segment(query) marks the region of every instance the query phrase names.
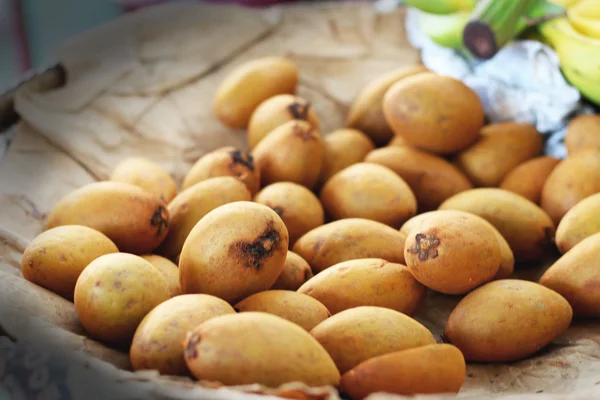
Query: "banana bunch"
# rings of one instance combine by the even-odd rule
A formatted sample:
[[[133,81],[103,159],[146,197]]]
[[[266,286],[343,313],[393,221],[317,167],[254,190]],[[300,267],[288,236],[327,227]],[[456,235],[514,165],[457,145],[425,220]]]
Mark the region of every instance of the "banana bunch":
[[[540,24],[538,29],[548,44],[554,48],[558,55],[563,73],[568,81],[580,91],[582,95],[600,106],[600,0],[580,0],[572,1],[566,5],[566,16],[555,18]]]

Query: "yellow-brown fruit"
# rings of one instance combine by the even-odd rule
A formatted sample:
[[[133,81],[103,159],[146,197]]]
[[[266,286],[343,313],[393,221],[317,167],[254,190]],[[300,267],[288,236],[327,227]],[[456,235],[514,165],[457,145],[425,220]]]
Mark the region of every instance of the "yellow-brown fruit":
[[[149,262],[138,256],[125,253],[114,253],[101,256],[90,263],[84,270],[77,281],[74,292],[74,302],[76,312],[81,323],[91,337],[110,344],[129,344],[140,322],[153,308],[170,298],[168,285],[158,270]]]
[[[406,182],[389,168],[380,165],[368,163],[357,163],[338,172],[325,183],[320,193],[320,199],[328,217],[333,220],[349,218],[363,218],[380,222],[398,229],[404,222],[416,214],[417,205],[415,196]]]
[[[543,187],[547,179],[550,174],[561,160],[548,156],[540,156],[524,162],[508,173],[504,178],[499,187],[520,195],[539,205]]]
[[[581,149],[560,162],[554,169],[547,179],[542,191],[541,200],[541,206],[548,214],[557,226],[565,214],[575,205],[585,198],[600,192],[600,148],[591,148]]]
[[[457,194],[446,201],[440,206],[440,210],[458,210],[468,212],[480,216],[492,224],[505,238],[513,252],[516,262],[529,262],[539,260],[552,246],[554,242],[555,225],[547,214],[536,204],[517,194],[499,188],[477,188]]]
[[[237,66],[227,75],[218,88],[214,100],[213,109],[218,119],[225,125],[231,128],[238,129],[246,128],[253,113],[262,102],[274,96],[281,94],[295,94],[298,82],[299,74],[296,64],[291,60],[281,57],[264,57],[249,61]]]
[[[157,255],[145,255],[140,257],[149,262],[160,272],[162,276],[165,280],[168,286],[171,297],[179,296],[181,293],[179,281],[179,271],[178,266],[168,259]]]
[[[520,164],[540,154],[543,146],[543,140],[535,125],[511,122],[488,124],[480,130],[480,139],[470,147],[458,154],[456,161],[457,166],[463,171],[475,185],[482,187],[497,187],[509,172]]]
[[[261,172],[261,182],[263,187],[276,182],[282,182],[287,181],[296,183],[311,189],[316,185],[322,165],[324,156],[324,145],[319,132],[307,122],[294,120],[279,126],[260,142],[252,151],[256,163]]]
[[[252,294],[271,288],[282,271],[288,247],[288,232],[281,218],[272,209],[260,204],[246,201],[229,203],[214,209],[201,219],[192,230],[185,242],[179,259],[181,293],[201,293],[213,295],[229,302],[236,302]]]
[[[600,192],[582,200],[567,212],[558,225],[556,232],[556,245],[561,253],[565,254],[581,241],[594,234],[600,232]]]
[[[236,178],[245,184],[252,195],[256,194],[260,188],[260,170],[256,165],[253,157],[247,152],[228,146],[210,152],[201,157],[192,167],[184,179],[182,186],[182,191],[202,181],[217,177],[231,176]]]
[[[404,67],[393,70],[372,81],[362,89],[354,100],[349,111],[346,125],[350,128],[355,128],[364,132],[378,145],[383,145],[391,139],[394,133],[385,118],[383,110],[383,103],[384,95],[393,84],[407,77],[429,71],[426,67],[419,65],[414,66]]]
[[[292,120],[299,120],[306,121],[312,125],[315,129],[319,130],[319,120],[310,102],[297,96],[286,94],[282,94],[271,97],[260,104],[256,109],[252,115],[247,129],[248,137],[248,141],[250,148],[254,148],[261,140],[275,129],[283,124]]]
[[[445,341],[453,344],[459,348],[467,361],[482,362],[510,362],[520,360],[530,356],[546,346],[568,328],[572,319],[572,310],[569,304],[561,295],[537,283],[520,280],[498,280],[487,284],[470,293],[460,301],[449,317],[444,334]]]
[[[209,212],[222,205],[237,201],[251,201],[252,197],[249,190],[244,183],[234,177],[224,176],[207,179],[197,183],[184,190],[171,201],[167,207],[170,217],[170,225],[168,233],[156,252],[174,261],[179,254],[184,243],[194,226]]]
[[[130,357],[133,370],[156,370],[165,375],[185,375],[189,372],[184,361],[182,344],[186,337],[187,333],[209,319],[226,314],[235,314],[235,310],[225,301],[212,296],[201,294],[189,294],[175,297],[160,304],[147,314],[138,327],[133,338],[130,350]]]
[[[315,327],[311,333],[330,355],[341,373],[345,373],[364,361],[385,354],[436,343],[435,339],[430,331],[418,322],[402,313],[387,308],[368,306],[362,306],[343,311],[327,319]]]
[[[139,187],[156,196],[166,203],[172,200],[176,195],[178,190],[177,185],[171,175],[165,171],[157,164],[147,159],[140,157],[131,157],[125,159],[116,166],[109,179],[111,181],[129,183]]]
[[[600,233],[596,233],[576,244],[572,249],[557,260],[543,275],[539,281],[540,284],[557,292],[567,300],[573,309],[574,314],[579,317],[592,318],[600,317],[600,273],[600,260],[598,256],[600,249]]]
[[[184,356],[189,370],[199,380],[219,382],[228,385],[260,384],[269,387],[277,387],[288,382],[301,382],[314,387],[329,385],[335,386],[339,384],[340,374],[332,360],[323,347],[303,328],[280,317],[262,312],[246,312],[233,315],[220,316],[206,321],[190,333],[184,343]]]
[[[446,294],[457,295],[464,294],[493,279],[498,271],[502,260],[500,246],[498,239],[492,228],[478,216],[466,213],[448,213],[438,214],[435,210],[429,217],[422,220],[419,226],[409,231],[405,244],[405,260],[410,271],[416,279],[424,285],[436,291]]]
[[[442,158],[407,146],[393,146],[378,149],[368,154],[364,162],[379,164],[392,170],[397,174],[409,185],[417,200],[419,212],[434,210],[445,200],[455,194],[473,188],[473,186],[466,176],[456,167]]]
[[[567,128],[567,131],[564,142],[568,155],[570,155],[583,148],[590,147],[600,148],[600,115],[596,114],[588,114],[578,116],[571,120]]]
[[[466,365],[464,357],[458,348],[449,344],[432,344],[415,348],[387,354],[370,359],[360,364],[342,376],[341,383],[342,391],[355,400],[361,400],[374,393],[385,393],[403,395],[426,394],[441,394],[458,393],[464,382],[466,374]]]
[[[169,223],[169,215],[164,203],[157,197],[136,186],[127,183],[106,181],[88,184],[68,194],[58,202],[48,217],[47,228],[51,229],[58,226],[71,225],[81,225],[90,227],[104,234],[113,241],[121,252],[140,254],[152,253],[164,239],[168,231]]]
[[[297,241],[292,250],[306,260],[311,267],[314,275],[340,262],[362,258],[381,258],[394,263],[401,263],[404,259],[403,249],[404,237],[396,230],[384,224],[371,220],[356,218],[349,218],[326,224],[309,232]]]
[[[277,280],[271,289],[276,290],[287,290],[296,291],[307,281],[313,277],[313,274],[310,265],[301,257],[292,251],[288,251],[286,257],[283,269]]]
[[[267,206],[274,210],[281,218],[287,227],[289,235],[289,243],[290,247],[302,236],[309,231],[324,224],[325,217],[323,207],[316,195],[304,186],[291,182],[277,182],[265,187],[255,196],[254,201]]]
[[[362,306],[375,306],[393,309],[407,315],[412,316],[421,305],[426,293],[426,288],[416,280],[404,265],[388,262],[382,259],[357,259],[339,263],[323,271],[308,281],[297,292],[311,296],[325,305],[332,314],[336,314],[347,309]]]
[[[460,81],[450,77],[426,72],[405,78],[391,86],[384,96],[383,108],[386,119],[396,135],[402,136],[409,144],[423,150],[439,154],[451,154],[465,149],[477,140],[479,131],[484,123],[484,110],[478,95],[470,88]]]
[[[43,232],[37,236],[29,243],[22,256],[21,265],[22,276],[27,280],[56,293],[69,300],[73,299],[74,289],[78,278],[87,265],[102,255],[119,252],[117,246],[103,234],[89,227],[74,225],[66,225],[57,227]]]
[[[366,155],[376,148],[370,138],[363,133],[354,129],[340,129],[330,133],[324,137],[324,157],[319,179],[318,183],[320,188],[330,178],[338,172],[349,166],[363,161]]]
[[[330,313],[324,305],[312,297],[300,293],[284,290],[269,290],[251,295],[235,305],[236,312],[264,312],[278,316],[296,324],[308,331],[312,330],[315,326],[329,317]]]

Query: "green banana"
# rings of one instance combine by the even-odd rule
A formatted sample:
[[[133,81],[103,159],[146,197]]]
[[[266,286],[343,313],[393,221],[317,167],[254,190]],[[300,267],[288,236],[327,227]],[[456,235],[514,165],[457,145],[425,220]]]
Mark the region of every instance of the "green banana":
[[[439,45],[454,49],[459,49],[463,47],[462,33],[465,26],[469,20],[470,15],[470,11],[460,11],[455,13],[445,15],[431,14],[423,12],[419,12],[418,20],[420,28],[430,39]]]
[[[408,6],[416,8],[426,13],[441,15],[450,14],[461,11],[468,11],[474,9],[477,0],[404,0],[403,3]]]

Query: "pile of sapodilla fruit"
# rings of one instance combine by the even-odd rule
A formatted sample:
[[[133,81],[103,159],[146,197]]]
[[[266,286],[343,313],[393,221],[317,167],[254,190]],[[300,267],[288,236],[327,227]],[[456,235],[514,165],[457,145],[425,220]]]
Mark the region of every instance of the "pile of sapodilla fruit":
[[[226,126],[247,131],[250,152],[227,146],[207,153],[194,164],[179,188],[174,179],[151,160],[130,157],[117,166],[108,180],[83,186],[64,197],[48,216],[47,229],[32,241],[21,258],[23,277],[72,301],[78,316],[89,336],[110,346],[129,350],[133,370],[154,369],[165,375],[183,375],[227,385],[262,384],[273,388],[288,382],[303,382],[310,386],[332,385],[355,400],[376,392],[404,394],[458,392],[465,378],[465,362],[512,362],[533,355],[565,331],[576,317],[600,316],[600,130],[600,116],[579,117],[570,124],[566,140],[569,155],[564,161],[542,155],[542,137],[532,125],[509,122],[486,124],[483,107],[476,93],[459,81],[416,66],[392,71],[364,87],[349,110],[347,126],[323,136],[319,130],[318,111],[296,94],[300,72],[293,61],[269,56],[239,65],[224,79],[215,95],[214,114]],[[450,314],[441,343],[415,318],[428,289],[447,295],[465,296]],[[539,261],[557,249],[563,254],[538,282],[510,279],[514,268]]]

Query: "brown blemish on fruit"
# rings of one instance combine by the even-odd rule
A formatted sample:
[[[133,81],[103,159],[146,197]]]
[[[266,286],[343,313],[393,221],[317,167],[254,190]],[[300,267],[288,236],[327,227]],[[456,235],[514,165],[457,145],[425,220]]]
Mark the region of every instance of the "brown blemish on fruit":
[[[185,357],[188,359],[195,359],[198,357],[198,353],[196,348],[199,343],[200,343],[201,339],[201,335],[197,332],[194,332],[189,335],[187,342],[187,344],[184,351],[185,353]]]
[[[309,102],[303,103],[298,102],[294,102],[288,106],[288,111],[289,109],[290,113],[294,119],[302,120],[306,121],[308,118],[308,113],[311,106]]]
[[[280,241],[280,236],[271,223],[270,222],[265,231],[252,242],[238,242],[233,244],[234,251],[239,254],[244,261],[247,267],[253,267],[257,270],[261,269],[264,261],[272,255],[274,250],[276,249]]]
[[[408,252],[412,254],[418,254],[420,261],[424,261],[430,258],[435,258],[438,256],[438,252],[437,248],[440,244],[440,239],[434,236],[420,233],[415,236],[416,243],[408,249]]]
[[[282,207],[279,206],[275,206],[270,208],[277,213],[280,217],[282,216],[283,212],[284,211]]]
[[[121,289],[122,287],[122,282],[117,280],[118,281],[115,281],[113,285],[115,289]]]
[[[67,260],[64,254],[61,254],[60,259],[60,261],[64,262],[68,261]]]
[[[255,166],[253,157],[248,153],[243,151],[237,150],[232,150],[230,154],[232,161],[230,168],[236,165],[236,164],[240,164],[244,166],[251,171],[254,171]]]
[[[151,218],[150,224],[153,226],[157,226],[157,236],[160,236],[164,229],[168,228],[169,223],[168,220],[168,216],[166,208],[162,205],[159,205],[154,212]]]
[[[299,124],[295,124],[292,128],[292,134],[296,136],[299,136],[302,140],[306,141],[311,140],[315,140],[317,139],[317,135],[315,134],[315,130],[313,127],[305,128],[303,127]]]
[[[138,303],[138,300],[132,298],[130,299],[129,299],[125,306],[126,309],[130,309]]]

